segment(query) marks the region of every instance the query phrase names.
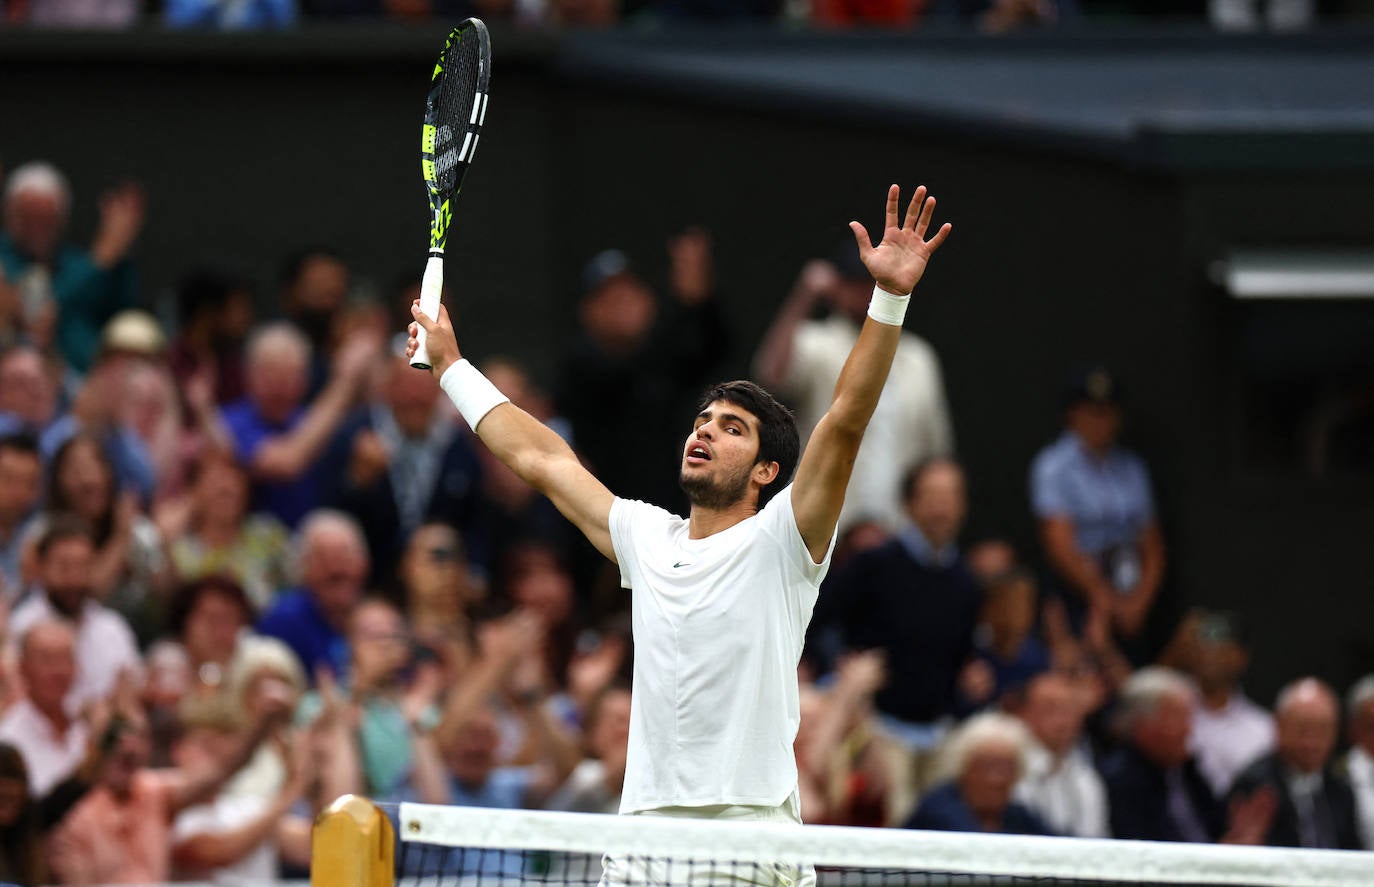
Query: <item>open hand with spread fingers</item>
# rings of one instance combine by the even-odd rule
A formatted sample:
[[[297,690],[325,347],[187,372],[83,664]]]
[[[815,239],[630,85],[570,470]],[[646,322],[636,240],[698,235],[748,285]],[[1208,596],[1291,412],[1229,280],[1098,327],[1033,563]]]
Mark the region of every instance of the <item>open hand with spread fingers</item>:
[[[928,241],[925,236],[933,215],[936,199],[928,195],[925,186],[918,186],[908,207],[904,220],[899,218],[900,187],[895,184],[889,187],[886,206],[885,228],[881,242],[875,248],[865,227],[857,221],[851,221],[850,227],[855,236],[862,261],[879,286],[895,295],[904,295],[911,292],[924,274],[929,258],[948,236],[953,227],[946,222]]]

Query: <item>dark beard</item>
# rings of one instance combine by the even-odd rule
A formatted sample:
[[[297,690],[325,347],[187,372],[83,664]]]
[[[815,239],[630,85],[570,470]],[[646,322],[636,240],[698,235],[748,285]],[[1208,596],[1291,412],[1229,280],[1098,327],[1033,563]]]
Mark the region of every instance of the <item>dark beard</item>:
[[[718,482],[707,477],[697,476],[689,476],[684,472],[680,474],[679,485],[686,494],[692,506],[714,510],[722,510],[735,504],[743,498],[748,488],[751,465],[734,477],[728,477]]]

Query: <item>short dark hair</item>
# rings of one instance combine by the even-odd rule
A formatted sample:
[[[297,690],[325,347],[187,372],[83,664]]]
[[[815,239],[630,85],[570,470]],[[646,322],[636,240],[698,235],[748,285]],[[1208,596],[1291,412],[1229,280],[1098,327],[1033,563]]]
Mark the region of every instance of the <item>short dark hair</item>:
[[[347,263],[340,252],[326,246],[318,244],[313,244],[302,248],[292,253],[282,262],[279,272],[279,281],[283,288],[290,289],[298,282],[307,264],[311,261],[317,259],[325,259],[348,267]]]
[[[28,432],[20,431],[0,436],[0,451],[14,451],[40,458],[39,442],[36,436]]]
[[[963,465],[952,456],[935,456],[925,458],[915,463],[908,468],[903,476],[901,489],[902,493],[902,501],[907,502],[913,498],[920,483],[926,473],[940,465],[950,465],[964,474]]]
[[[167,627],[172,636],[179,637],[183,634],[190,615],[202,597],[208,594],[217,594],[230,599],[240,608],[245,625],[252,625],[255,618],[255,608],[239,582],[227,574],[214,573],[205,575],[185,583],[177,589],[168,605],[167,616]]]
[[[794,414],[761,386],[746,380],[737,380],[716,384],[704,392],[697,406],[697,413],[703,411],[716,401],[724,401],[744,408],[758,418],[760,424],[759,435],[760,440],[756,465],[775,461],[780,468],[777,477],[759,491],[758,508],[762,507],[791,480],[799,459],[800,441]]]
[[[77,515],[62,513],[54,516],[38,539],[36,550],[40,559],[45,558],[53,546],[62,541],[77,538],[87,540],[93,547],[96,543],[94,533],[89,523]]]

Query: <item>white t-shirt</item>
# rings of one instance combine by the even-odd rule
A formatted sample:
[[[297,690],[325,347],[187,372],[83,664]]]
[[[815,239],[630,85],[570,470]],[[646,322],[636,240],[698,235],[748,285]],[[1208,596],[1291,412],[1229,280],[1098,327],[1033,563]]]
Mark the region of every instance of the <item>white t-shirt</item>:
[[[187,808],[176,817],[173,827],[173,842],[180,843],[200,835],[220,835],[235,831],[258,819],[269,806],[269,799],[261,797],[233,796],[221,794],[211,802]],[[247,887],[272,883],[277,879],[277,849],[273,837],[268,837],[235,863],[207,872],[182,872],[183,879],[190,879],[191,875],[218,885]]]
[[[828,569],[834,538],[821,564],[814,564],[796,525],[789,486],[778,492],[758,514],[704,539],[688,539],[688,521],[647,503],[616,498],[610,513],[610,532],[625,587],[632,589],[632,619],[635,650],[627,767],[620,812],[629,813],[670,806],[781,805],[798,787],[793,745],[800,719],[796,670],[820,585]]]
[[[121,672],[127,670],[141,674],[142,664],[134,634],[122,615],[89,599],[84,604],[75,631],[76,676],[65,701],[69,713],[77,713],[90,701],[106,698],[113,692]],[[46,594],[41,592],[29,596],[15,608],[10,618],[10,637],[18,639],[36,623],[47,620],[67,621],[51,603]]]

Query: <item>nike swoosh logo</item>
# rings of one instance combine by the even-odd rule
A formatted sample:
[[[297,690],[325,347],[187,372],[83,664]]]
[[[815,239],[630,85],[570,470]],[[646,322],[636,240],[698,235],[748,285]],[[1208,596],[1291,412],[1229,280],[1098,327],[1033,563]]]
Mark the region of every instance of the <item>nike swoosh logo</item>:
[[[689,562],[678,562],[673,564],[673,568],[678,568],[691,565]]]

